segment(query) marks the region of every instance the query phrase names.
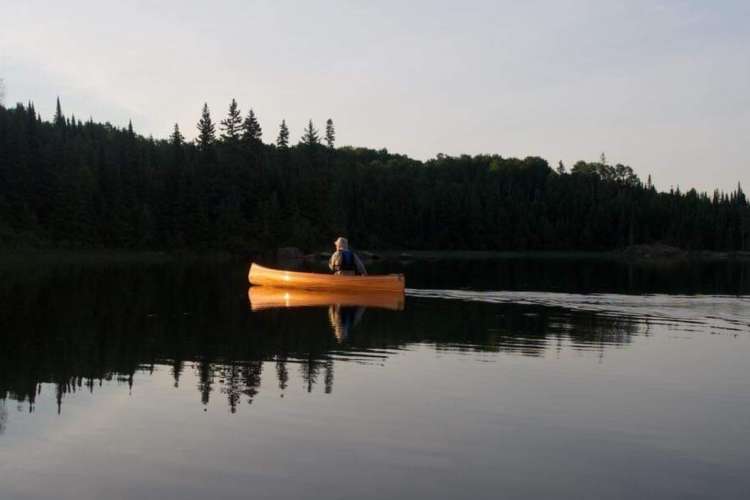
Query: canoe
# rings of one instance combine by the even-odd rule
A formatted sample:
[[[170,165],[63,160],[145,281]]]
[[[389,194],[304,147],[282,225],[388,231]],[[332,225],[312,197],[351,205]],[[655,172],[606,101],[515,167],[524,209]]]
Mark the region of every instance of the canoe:
[[[266,286],[251,286],[248,291],[249,302],[253,311],[275,308],[320,307],[327,307],[332,305],[345,306],[357,306],[395,310],[403,310],[404,304],[404,295],[400,292],[351,292],[320,290],[285,289]]]
[[[316,273],[297,272],[267,268],[254,263],[250,267],[248,278],[252,285],[312,290],[320,290],[339,291],[352,293],[357,292],[391,292],[404,293],[405,282],[403,274],[356,276],[346,276]]]

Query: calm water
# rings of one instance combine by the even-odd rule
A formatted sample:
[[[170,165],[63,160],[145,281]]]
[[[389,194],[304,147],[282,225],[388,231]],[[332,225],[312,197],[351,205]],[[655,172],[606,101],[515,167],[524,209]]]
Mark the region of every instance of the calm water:
[[[439,261],[381,265],[381,269],[406,272],[409,289],[404,304],[384,304],[392,309],[321,304],[315,307],[270,307],[256,294],[250,303],[244,265],[211,262],[130,264],[0,266],[0,499],[179,498],[595,498],[746,498],[750,485],[750,302],[750,265],[738,263],[638,267],[604,261],[515,259],[498,261]],[[295,296],[280,299],[294,306]]]

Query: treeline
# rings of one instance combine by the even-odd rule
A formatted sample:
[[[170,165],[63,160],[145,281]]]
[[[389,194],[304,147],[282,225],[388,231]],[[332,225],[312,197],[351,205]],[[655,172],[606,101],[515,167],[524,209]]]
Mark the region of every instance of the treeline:
[[[330,119],[321,133],[310,120],[299,143],[293,145],[286,122],[280,124],[273,141],[264,141],[263,130],[252,109],[244,115],[233,100],[226,116],[217,123],[204,105],[195,143],[186,142],[177,124],[168,140],[139,136],[130,125],[125,129],[64,116],[59,104],[53,121],[42,120],[32,104],[0,109],[0,247],[91,247],[157,249],[225,249],[244,252],[290,245],[307,249],[328,248],[335,235],[347,234],[359,248],[518,250],[602,250],[658,241],[690,249],[743,250],[750,248],[750,207],[740,187],[732,193],[658,192],[649,180],[644,184],[628,166],[581,161],[568,170],[561,164],[554,169],[543,159],[531,156],[523,160],[492,155],[450,157],[442,155],[425,163],[382,150],[335,146],[335,128]]]

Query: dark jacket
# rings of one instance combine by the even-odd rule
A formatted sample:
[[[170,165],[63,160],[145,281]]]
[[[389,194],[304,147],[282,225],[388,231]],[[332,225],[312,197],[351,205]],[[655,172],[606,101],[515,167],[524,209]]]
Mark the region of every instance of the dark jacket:
[[[344,275],[353,275],[357,274],[362,275],[367,275],[367,272],[362,262],[356,254],[350,250],[346,249],[341,249],[333,253],[329,261],[329,267],[335,274]],[[345,269],[343,252],[349,252],[351,255],[353,263],[352,269]]]

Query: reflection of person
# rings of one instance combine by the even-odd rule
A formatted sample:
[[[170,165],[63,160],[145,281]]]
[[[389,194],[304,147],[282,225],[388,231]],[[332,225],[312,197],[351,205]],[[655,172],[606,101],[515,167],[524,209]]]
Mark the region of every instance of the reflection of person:
[[[336,304],[329,306],[329,320],[334,330],[334,334],[339,342],[342,342],[348,338],[350,330],[359,322],[366,308],[364,307],[343,306]]]
[[[365,267],[357,255],[348,248],[348,242],[346,238],[340,237],[334,242],[336,250],[332,255],[329,261],[329,267],[336,275],[368,275]]]

